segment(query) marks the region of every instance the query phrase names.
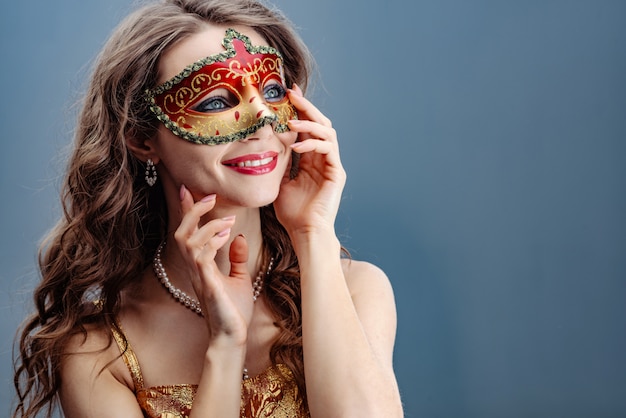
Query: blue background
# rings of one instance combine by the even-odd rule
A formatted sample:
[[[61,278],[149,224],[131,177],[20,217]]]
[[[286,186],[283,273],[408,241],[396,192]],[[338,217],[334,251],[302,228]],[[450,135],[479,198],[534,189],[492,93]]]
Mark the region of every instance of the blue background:
[[[296,24],[319,62],[319,75],[312,97],[339,131],[343,162],[349,176],[336,229],[355,258],[373,261],[388,273],[396,292],[399,321],[395,363],[407,417],[626,417],[626,6],[624,1],[598,0],[488,1],[448,0],[384,1],[359,0],[275,1]],[[65,163],[62,154],[70,140],[76,109],[90,64],[113,27],[131,9],[131,1],[34,0],[29,2],[4,2],[0,18],[1,94],[0,195],[2,199],[0,250],[0,415],[7,411],[12,396],[11,343],[16,327],[31,306],[30,291],[38,279],[34,264],[37,242],[58,216],[58,187]]]

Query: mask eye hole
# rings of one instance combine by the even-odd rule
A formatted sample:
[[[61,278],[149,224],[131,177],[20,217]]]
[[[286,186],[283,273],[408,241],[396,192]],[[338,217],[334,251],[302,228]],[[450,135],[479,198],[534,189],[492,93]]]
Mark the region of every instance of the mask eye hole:
[[[282,101],[286,96],[286,89],[282,85],[277,82],[271,82],[264,87],[263,92],[264,98],[266,102],[270,103],[274,103]]]
[[[235,95],[227,89],[221,88],[213,91],[199,101],[199,103],[193,106],[190,110],[201,113],[219,113],[230,109],[236,106],[239,102]]]

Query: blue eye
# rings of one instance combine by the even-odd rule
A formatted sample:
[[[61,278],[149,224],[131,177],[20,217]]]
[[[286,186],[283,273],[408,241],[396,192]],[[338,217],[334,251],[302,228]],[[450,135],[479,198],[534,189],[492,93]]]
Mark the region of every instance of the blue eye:
[[[223,111],[231,106],[226,98],[221,96],[214,96],[204,100],[197,105],[191,109],[198,112],[211,113]]]
[[[282,85],[278,84],[270,84],[265,87],[263,92],[265,100],[268,102],[278,102],[282,100],[286,95],[286,90]]]

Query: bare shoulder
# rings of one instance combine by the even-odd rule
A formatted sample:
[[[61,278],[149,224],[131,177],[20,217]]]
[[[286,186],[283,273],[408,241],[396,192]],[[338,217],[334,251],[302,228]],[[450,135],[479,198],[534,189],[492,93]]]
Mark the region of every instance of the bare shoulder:
[[[66,347],[65,353],[87,354],[97,351],[100,352],[108,348],[110,344],[109,332],[100,326],[92,325],[86,325],[84,333],[77,330],[70,339]]]
[[[342,267],[347,284],[353,297],[358,296],[363,293],[370,293],[379,294],[381,292],[388,297],[393,298],[393,290],[389,279],[383,270],[377,266],[369,262],[350,259],[342,259]]]
[[[120,351],[112,336],[111,331],[101,326],[91,325],[85,326],[85,332],[78,331],[70,337],[69,341],[65,347],[62,366],[72,367],[75,364],[88,364],[105,366],[113,361],[120,356]]]
[[[76,380],[79,375],[82,379],[94,379],[99,375],[105,372],[123,380],[121,367],[123,364],[120,351],[109,330],[96,326],[86,326],[86,333],[78,332],[71,337],[66,345],[60,371],[63,383]],[[71,375],[71,379],[65,378]],[[68,387],[65,383],[64,387]]]
[[[394,293],[389,279],[385,273],[377,266],[368,262],[346,259],[342,261],[345,280],[350,292],[355,309],[372,348],[381,361],[391,372],[392,366],[393,349],[395,341],[397,319]]]
[[[59,395],[64,414],[68,418],[83,416],[103,417],[115,412],[128,412],[130,417],[135,416],[140,411],[132,406],[131,400],[136,404],[132,390],[132,380],[121,357],[120,351],[116,343],[112,338],[110,331],[101,327],[88,326],[85,333],[79,332],[73,335],[66,346],[60,368],[61,385]],[[131,405],[129,409],[124,405]]]

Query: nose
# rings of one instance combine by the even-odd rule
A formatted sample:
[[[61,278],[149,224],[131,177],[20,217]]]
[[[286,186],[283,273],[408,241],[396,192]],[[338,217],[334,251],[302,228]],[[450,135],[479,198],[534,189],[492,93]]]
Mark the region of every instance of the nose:
[[[257,84],[253,83],[248,78],[248,82],[246,83],[245,92],[243,100],[247,101],[246,105],[248,112],[258,121],[264,118],[269,118],[276,121],[277,116],[266,103],[262,93],[260,91]]]
[[[269,139],[273,134],[274,136],[273,124],[266,124],[260,128],[255,132],[244,138],[239,141],[240,142],[256,141],[261,140],[261,141]]]
[[[247,113],[251,116],[254,123],[260,125],[256,132],[254,132],[241,141],[245,141],[253,139],[264,139],[273,133],[273,126],[278,119],[278,117],[271,109],[265,101],[263,96],[259,90],[257,85],[248,79],[245,86],[242,100],[245,107],[245,113]]]

